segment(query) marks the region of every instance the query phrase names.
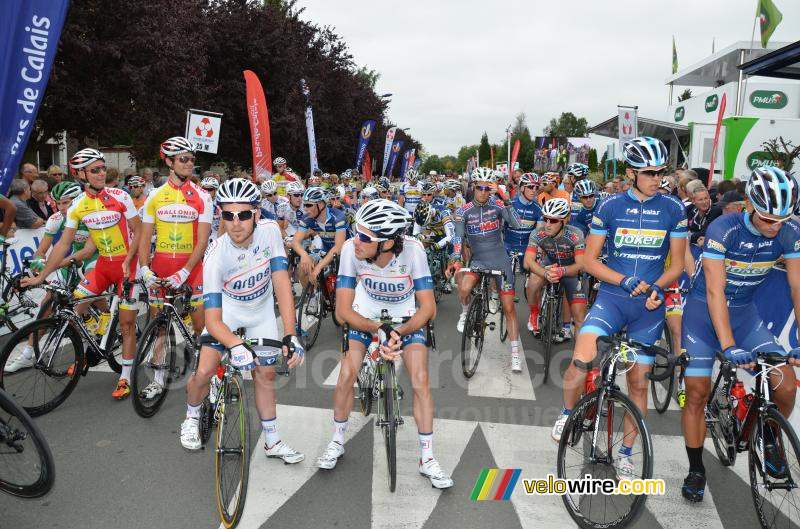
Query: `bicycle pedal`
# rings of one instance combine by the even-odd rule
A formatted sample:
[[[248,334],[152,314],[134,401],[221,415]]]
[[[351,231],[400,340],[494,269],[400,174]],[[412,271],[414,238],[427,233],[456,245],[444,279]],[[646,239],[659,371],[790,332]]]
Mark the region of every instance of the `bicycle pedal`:
[[[400,426],[404,425],[404,421],[402,417],[398,417],[397,420],[397,425]]]
[[[495,330],[495,325],[497,325],[493,322],[491,322],[488,324],[490,332]]]

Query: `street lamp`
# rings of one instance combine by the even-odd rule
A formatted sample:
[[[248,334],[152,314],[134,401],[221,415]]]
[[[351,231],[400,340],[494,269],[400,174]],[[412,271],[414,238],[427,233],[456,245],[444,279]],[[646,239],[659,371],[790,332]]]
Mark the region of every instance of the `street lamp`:
[[[377,97],[382,98],[387,98],[392,96],[394,94],[390,93],[386,93],[388,94],[383,94]]]

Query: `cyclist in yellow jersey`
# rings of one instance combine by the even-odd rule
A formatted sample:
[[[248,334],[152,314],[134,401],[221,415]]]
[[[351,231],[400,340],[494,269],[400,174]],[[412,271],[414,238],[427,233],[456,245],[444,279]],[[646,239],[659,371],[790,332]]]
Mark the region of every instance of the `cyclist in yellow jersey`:
[[[63,234],[52,250],[39,276],[22,279],[21,286],[26,287],[41,284],[48,275],[57,269],[70,249],[80,221],[85,225],[100,254],[94,269],[88,272],[75,291],[73,296],[80,298],[102,294],[110,285],[115,285],[120,299],[119,307],[120,329],[122,336],[122,371],[112,397],[118,400],[126,399],[130,394],[129,380],[136,348],[135,324],[137,313],[133,290],[123,291],[124,280],[134,281],[136,273],[136,250],[141,232],[141,222],[130,196],[124,190],[105,187],[106,169],[104,154],[94,149],[84,149],[77,152],[70,161],[71,172],[88,183],[84,193],[76,197],[68,212]],[[78,314],[85,315],[88,307],[86,303],[75,306]]]
[[[273,165],[274,173],[272,178],[278,185],[278,196],[285,196],[286,194],[285,188],[287,183],[294,181],[298,181],[299,179],[288,167],[287,161],[283,157],[278,157],[273,160]]]

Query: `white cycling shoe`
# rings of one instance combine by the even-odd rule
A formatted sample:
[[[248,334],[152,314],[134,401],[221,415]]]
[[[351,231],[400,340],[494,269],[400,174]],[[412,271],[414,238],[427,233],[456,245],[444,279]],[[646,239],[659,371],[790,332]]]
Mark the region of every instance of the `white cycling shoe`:
[[[459,333],[463,333],[467,314],[466,312],[462,312],[460,316],[459,317],[457,324],[457,329]]]
[[[331,470],[336,466],[338,460],[345,452],[344,446],[337,442],[331,441],[326,447],[322,455],[317,458],[317,466],[322,469]]]
[[[420,459],[419,468],[420,474],[430,479],[432,487],[439,489],[444,489],[452,487],[454,483],[451,477],[445,473],[438,462],[435,458],[431,458],[423,462]]]
[[[632,456],[626,456],[618,453],[616,462],[616,466],[618,477],[623,478],[635,478],[635,467]]]
[[[34,366],[35,361],[33,355],[33,351],[31,351],[31,357],[26,357],[22,352],[14,358],[5,366],[4,371],[6,373],[14,373]]]
[[[511,371],[516,373],[520,373],[522,370],[522,360],[520,355],[512,355],[511,358]]]
[[[562,413],[558,418],[555,423],[552,430],[551,435],[552,439],[556,442],[560,442],[563,431],[567,421],[569,417],[569,415]]]
[[[152,382],[147,386],[140,392],[140,396],[145,400],[150,400],[154,399],[163,393],[164,389],[162,385],[155,382]]]
[[[295,464],[304,460],[304,455],[282,441],[279,441],[270,448],[267,448],[266,444],[264,445],[265,453],[268,458],[279,458],[283,460],[285,464]]]
[[[201,442],[199,430],[199,418],[188,417],[182,422],[181,427],[180,440],[184,449],[195,451],[201,448]]]

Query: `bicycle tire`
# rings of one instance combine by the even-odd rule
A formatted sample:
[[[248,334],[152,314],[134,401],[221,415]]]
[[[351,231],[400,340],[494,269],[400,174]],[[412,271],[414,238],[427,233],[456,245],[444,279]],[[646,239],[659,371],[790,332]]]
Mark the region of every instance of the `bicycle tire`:
[[[500,320],[499,324],[500,328],[500,336],[501,344],[505,342],[508,336],[508,327],[505,316],[504,312],[501,306],[500,311]]]
[[[584,435],[592,432],[596,424],[612,424],[615,416],[621,417],[620,426],[623,431],[626,413],[633,421],[639,433],[636,440],[641,440],[640,463],[641,472],[635,478],[651,479],[653,470],[653,459],[651,438],[638,407],[625,395],[617,389],[606,390],[601,388],[581,398],[575,406],[566,423],[559,445],[557,456],[557,477],[561,479],[582,478],[587,474],[593,477],[592,467],[600,467],[600,464],[611,466],[610,462],[585,463],[579,470],[580,475],[567,476],[566,469],[581,466],[566,464],[568,450],[579,445],[583,447],[591,446],[591,437]],[[612,511],[622,514],[615,520],[594,521],[581,511],[581,501],[589,495],[580,496],[576,502],[569,493],[561,495],[565,506],[573,521],[580,527],[585,529],[614,528],[620,529],[632,525],[641,514],[648,495],[638,495],[622,496],[601,494],[600,499],[607,500],[633,498],[630,508],[624,513],[619,509],[600,509],[604,514]],[[607,414],[597,413],[598,400],[602,390],[605,396],[604,406],[609,406]],[[599,440],[609,439],[614,436],[610,433],[597,436]],[[614,449],[614,442],[606,451],[606,455],[611,454]],[[622,409],[615,412],[611,405],[617,405]],[[598,472],[599,479],[604,477],[602,472]],[[590,509],[593,502],[589,500]]]
[[[720,463],[724,466],[732,466],[735,462],[737,455],[736,444],[739,428],[739,424],[729,399],[730,389],[729,384],[722,382],[707,404],[708,412],[716,421],[706,421],[708,431],[711,436],[714,447]],[[727,402],[726,407],[721,407],[720,402]]]
[[[139,341],[131,375],[131,390],[134,409],[138,415],[144,418],[149,418],[156,414],[163,404],[169,392],[172,374],[175,373],[177,344],[171,316],[168,312],[157,316],[148,323]],[[167,370],[162,391],[156,398],[147,400],[142,397],[141,392],[155,378],[155,364],[152,360],[152,349],[161,332],[164,332],[162,344],[165,357],[159,363],[162,369]],[[147,372],[149,363],[149,372]]]
[[[675,382],[675,369],[671,369],[670,375],[665,379],[660,381],[650,380],[650,388],[654,406],[657,412],[661,414],[666,411],[672,398]],[[672,335],[665,323],[662,333],[662,339],[666,344],[655,344],[672,353]],[[654,375],[663,373],[668,365],[667,359],[660,355],[656,355],[653,370]]]
[[[109,322],[106,330],[106,334],[110,334],[105,350],[103,352],[105,358],[110,368],[116,373],[121,373],[122,369],[122,335],[119,329],[119,307]]]
[[[223,527],[227,529],[235,527],[239,521],[244,508],[249,477],[250,455],[250,419],[247,393],[244,388],[242,376],[238,371],[226,376],[226,382],[220,397],[222,409],[218,414],[215,461],[215,475],[217,504]],[[229,444],[225,432],[230,424],[233,433],[239,431],[238,442]],[[227,465],[227,459],[233,459],[233,464],[227,467],[231,469],[233,481],[227,484],[224,473]]]
[[[0,354],[0,387],[19,403],[28,414],[35,417],[48,413],[63,403],[77,385],[83,370],[74,368],[85,364],[85,356],[81,337],[72,325],[66,320],[55,317],[32,322],[22,327],[10,337]],[[49,347],[57,338],[59,345],[63,339],[68,339],[72,346],[54,366],[52,362],[49,367],[37,366],[12,373],[6,373],[4,368],[13,353],[17,350],[17,346],[24,347],[30,334],[34,334],[34,357],[38,360],[49,353]],[[32,394],[40,389],[37,382],[39,375],[45,390],[52,386],[54,382],[64,382],[53,396],[36,399]],[[37,378],[32,385],[25,375],[32,375]],[[56,332],[48,335],[48,330]],[[60,356],[56,352],[51,356]],[[71,367],[72,375],[68,376]]]
[[[751,490],[755,508],[760,524],[762,528],[795,527],[800,523],[800,509],[798,505],[800,494],[796,486],[800,473],[798,466],[800,459],[800,441],[788,420],[773,406],[768,406],[760,417],[756,418],[751,430],[748,441],[748,465]],[[795,486],[787,491],[790,495],[788,502],[785,498],[777,502],[768,500],[759,496],[759,490],[771,493],[767,482],[763,479],[769,475],[769,483],[786,481],[768,473],[762,474],[759,454],[760,418],[765,426],[769,424],[783,433],[776,438],[780,443],[783,453],[793,452],[793,462],[788,463],[790,480]],[[778,508],[776,512],[767,515],[764,510],[767,505]],[[776,523],[778,516],[784,523]],[[793,496],[791,491],[798,491]],[[786,465],[786,457],[782,462]],[[794,511],[789,513],[790,508]]]
[[[304,349],[307,353],[313,346],[317,339],[322,322],[322,304],[324,301],[319,291],[310,284],[304,288],[300,299],[300,303],[297,316],[298,335],[303,342]],[[312,296],[318,296],[317,305],[316,324],[304,325],[304,320],[303,316],[307,315],[307,308]]]
[[[385,366],[383,399],[384,401],[384,414],[382,427],[384,438],[387,458],[388,474],[388,482],[390,491],[394,492],[396,488],[396,434],[397,424],[395,418],[395,400],[396,396],[395,377],[395,368],[393,363],[387,362]]]
[[[547,383],[549,377],[550,363],[554,335],[557,330],[556,320],[557,316],[554,298],[549,298],[545,304],[545,324],[541,334],[544,344],[544,370],[543,383]]]
[[[42,432],[25,410],[8,395],[0,389],[0,438],[5,446],[12,448],[7,443],[14,442],[7,438],[8,434],[14,435],[20,441],[14,444],[17,454],[21,456],[25,453],[35,452],[36,462],[33,469],[38,469],[37,476],[28,483],[17,483],[4,479],[0,474],[0,490],[21,498],[36,498],[46,495],[51,489],[55,480],[55,465],[51,450]],[[6,473],[14,453],[9,451],[4,459],[4,464],[0,473]],[[21,434],[25,437],[20,439]],[[23,428],[25,433],[21,432]]]
[[[462,371],[466,379],[471,378],[475,372],[481,356],[484,338],[485,324],[483,310],[482,311],[483,302],[482,295],[475,295],[470,303],[465,321],[464,330],[462,334],[462,350],[461,354],[462,366]],[[470,351],[473,344],[476,350],[474,354]]]

